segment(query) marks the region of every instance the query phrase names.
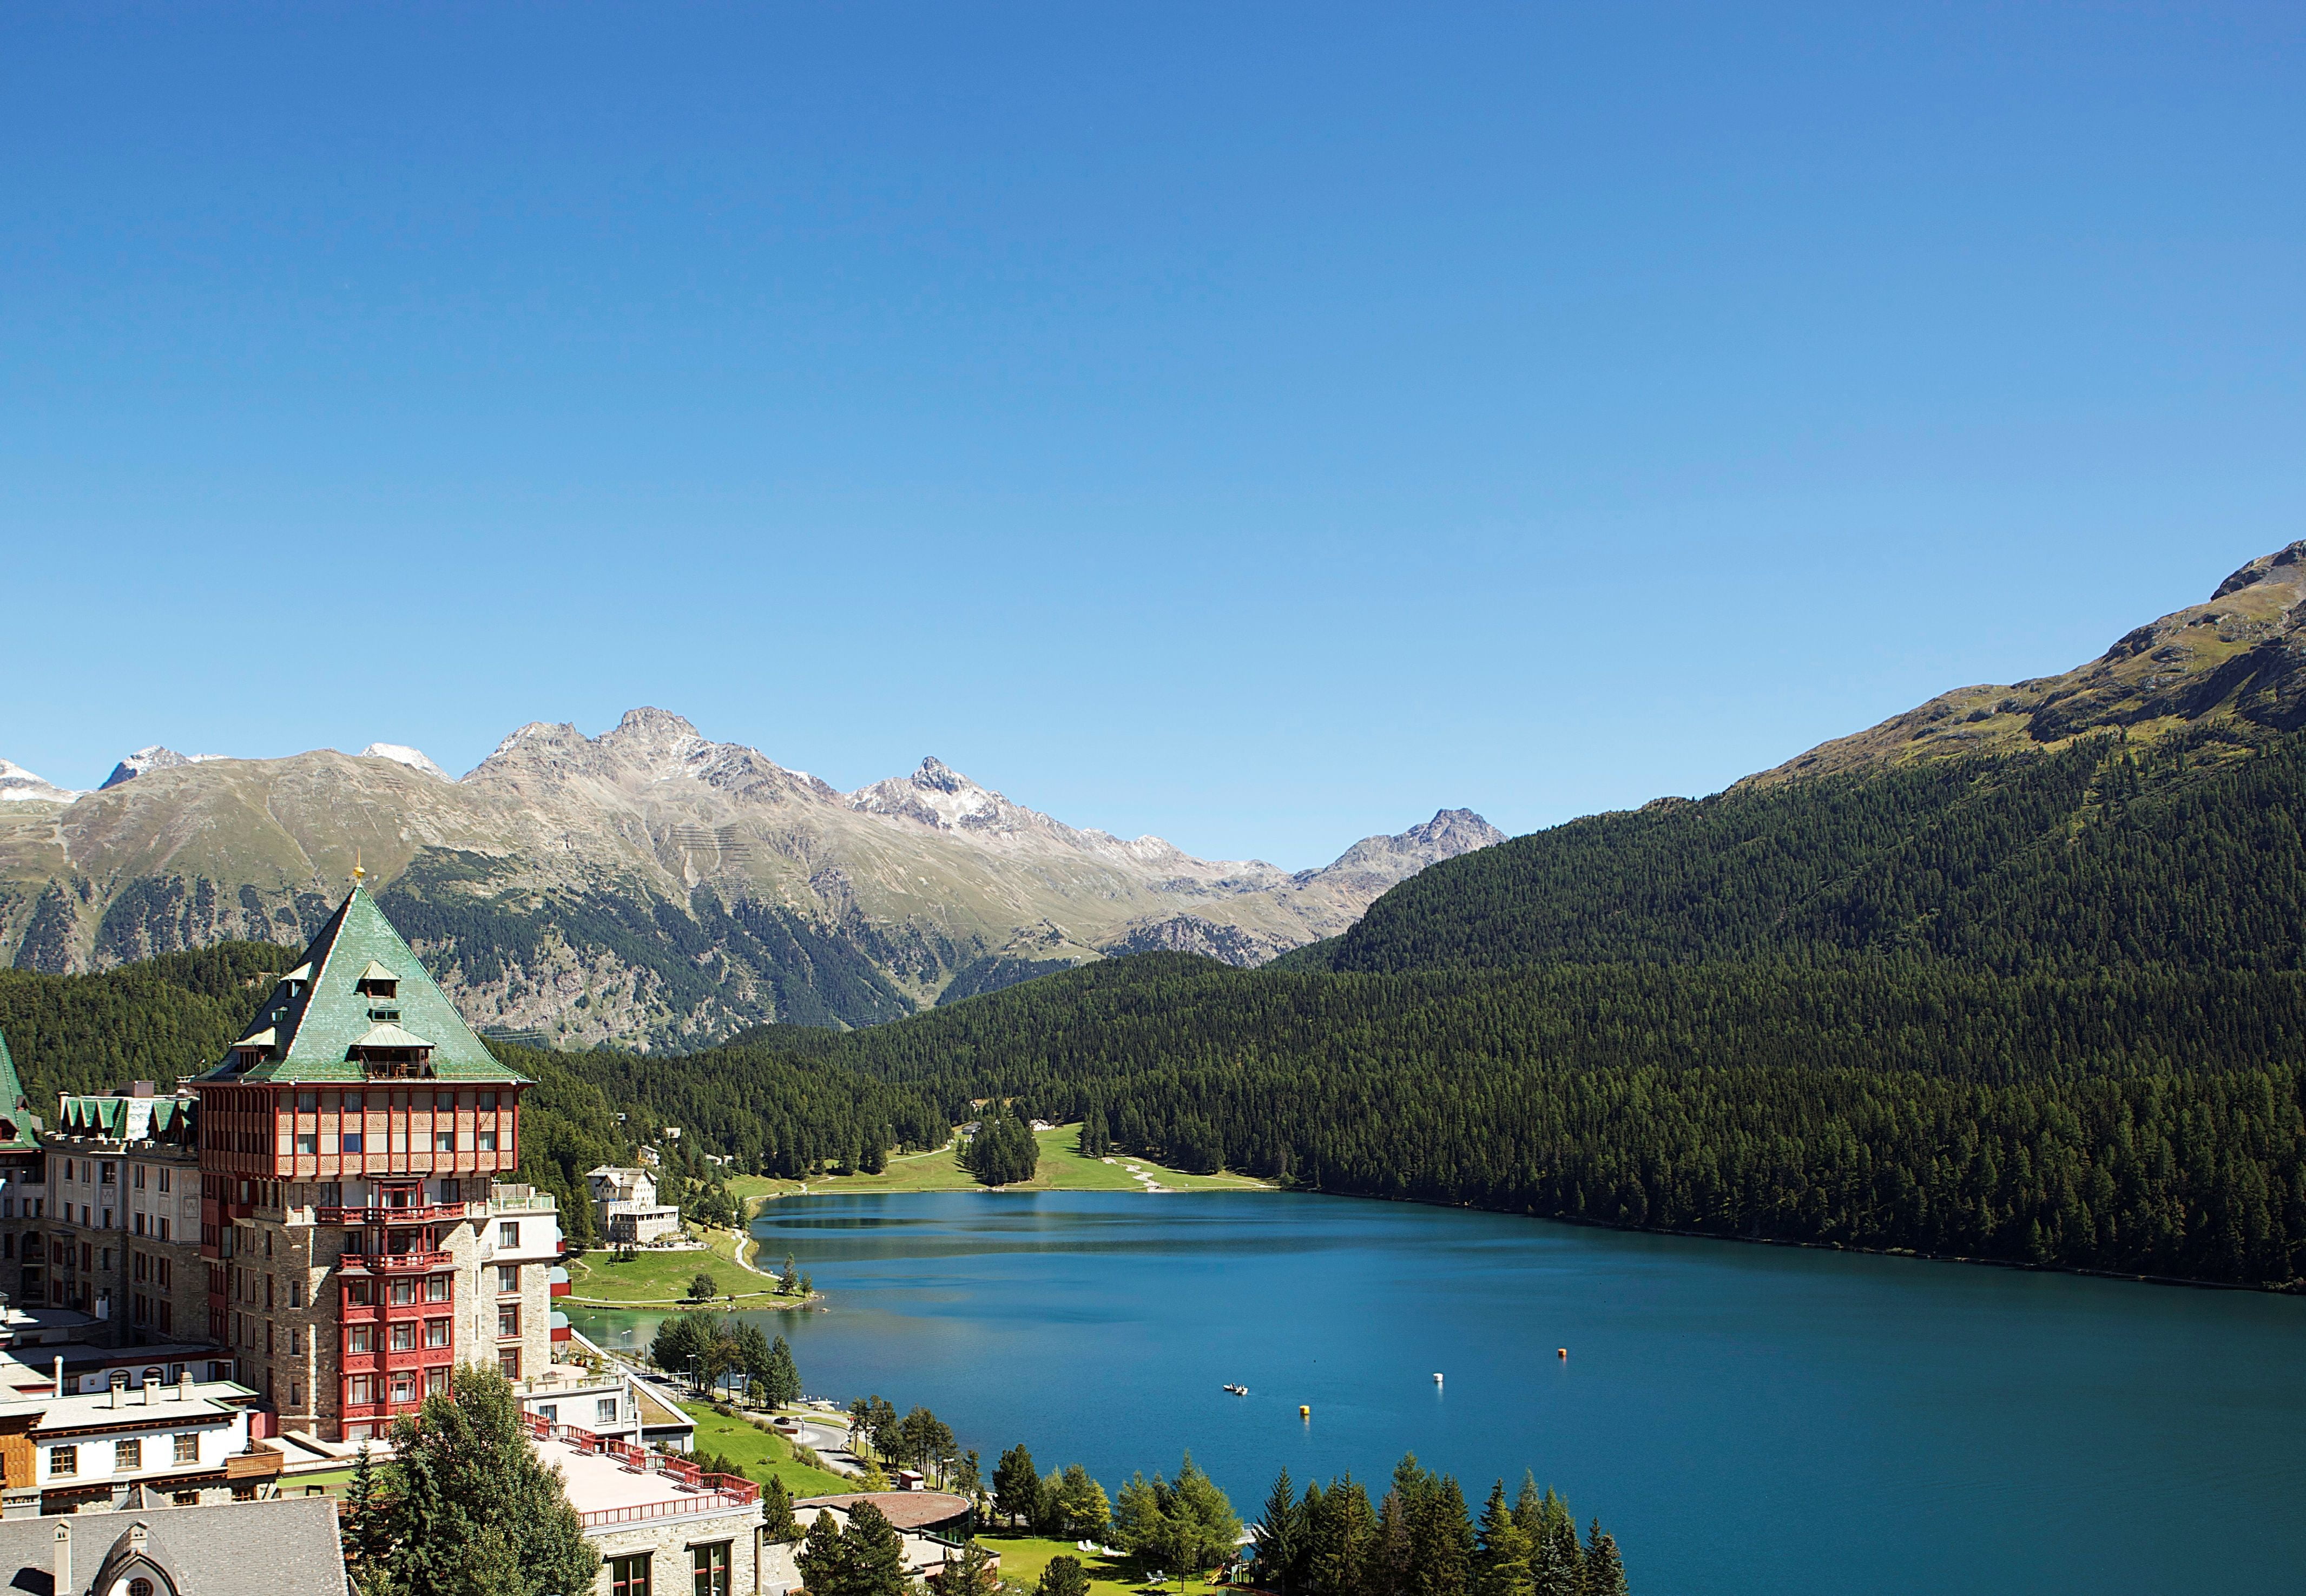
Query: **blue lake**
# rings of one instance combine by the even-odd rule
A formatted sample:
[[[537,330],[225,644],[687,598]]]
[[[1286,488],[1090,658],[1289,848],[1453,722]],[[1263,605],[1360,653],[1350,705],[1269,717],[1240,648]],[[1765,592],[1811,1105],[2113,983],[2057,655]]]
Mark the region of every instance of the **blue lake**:
[[[1302,1483],[1349,1470],[1379,1487],[1404,1451],[1462,1479],[1471,1499],[1529,1469],[1618,1536],[1639,1596],[1708,1592],[2139,1592],[2306,1588],[2306,1301],[1596,1230],[1467,1211],[1274,1193],[942,1193],[779,1200],[755,1223],[768,1263],[791,1253],[829,1298],[829,1311],[760,1316],[790,1339],[810,1393],[930,1405],[986,1460],[1021,1438],[1044,1469],[1078,1460],[1113,1489],[1134,1469],[1171,1471],[1188,1447],[1250,1518],[1280,1465]],[[647,1340],[653,1316],[599,1313],[576,1322],[612,1345]]]

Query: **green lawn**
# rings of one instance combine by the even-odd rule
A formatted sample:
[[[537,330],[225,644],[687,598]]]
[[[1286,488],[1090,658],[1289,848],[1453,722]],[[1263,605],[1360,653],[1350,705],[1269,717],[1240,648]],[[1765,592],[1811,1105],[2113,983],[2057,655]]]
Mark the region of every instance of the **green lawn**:
[[[1037,1584],[1048,1562],[1057,1555],[1072,1556],[1081,1560],[1089,1577],[1091,1596],[1128,1596],[1149,1588],[1124,1564],[1079,1552],[1070,1541],[987,1532],[979,1535],[980,1543],[1001,1557],[1001,1579],[1030,1588]],[[1217,1588],[1198,1579],[1186,1582],[1186,1592],[1204,1592]],[[1173,1578],[1163,1588],[1174,1592],[1179,1588]]]
[[[748,1271],[734,1259],[737,1246],[750,1243],[733,1232],[708,1231],[703,1233],[710,1250],[653,1251],[642,1249],[630,1261],[620,1261],[612,1249],[597,1249],[568,1261],[572,1300],[584,1303],[624,1306],[645,1304],[673,1305],[685,1300],[691,1282],[700,1272],[713,1275],[722,1297],[735,1293],[747,1310],[776,1306],[773,1283]]]
[[[1236,1174],[1195,1175],[1166,1168],[1142,1157],[1115,1155],[1110,1162],[1083,1156],[1077,1151],[1077,1125],[1036,1133],[1042,1152],[1036,1178],[1006,1189],[1038,1191],[1143,1191],[1145,1186],[1128,1172],[1132,1165],[1167,1189],[1183,1191],[1262,1189],[1264,1182]],[[818,1195],[853,1192],[893,1192],[979,1189],[972,1174],[960,1165],[954,1147],[893,1157],[885,1172],[877,1175],[818,1176],[805,1182],[764,1177],[740,1177],[730,1182],[731,1191],[748,1201],[807,1192]]]
[[[722,1417],[705,1404],[682,1402],[679,1408],[696,1421],[696,1431],[692,1450],[724,1455],[739,1464],[747,1475],[764,1483],[773,1473],[795,1498],[847,1492],[856,1488],[853,1482],[840,1475],[796,1461],[791,1442],[782,1436],[757,1428],[744,1419]]]

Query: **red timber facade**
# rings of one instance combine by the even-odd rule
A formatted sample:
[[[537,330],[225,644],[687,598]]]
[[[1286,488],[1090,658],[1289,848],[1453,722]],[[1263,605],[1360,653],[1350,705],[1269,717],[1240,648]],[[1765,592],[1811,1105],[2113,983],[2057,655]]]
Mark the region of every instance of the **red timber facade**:
[[[225,1062],[194,1081],[201,1098],[201,1240],[211,1336],[239,1352],[244,1379],[262,1391],[286,1427],[342,1440],[374,1433],[446,1385],[457,1361],[486,1362],[517,1377],[540,1372],[549,1358],[549,1275],[559,1231],[549,1200],[494,1185],[518,1165],[518,1097],[529,1082],[499,1063],[472,1033],[366,893],[356,886],[294,970],[283,977]]]

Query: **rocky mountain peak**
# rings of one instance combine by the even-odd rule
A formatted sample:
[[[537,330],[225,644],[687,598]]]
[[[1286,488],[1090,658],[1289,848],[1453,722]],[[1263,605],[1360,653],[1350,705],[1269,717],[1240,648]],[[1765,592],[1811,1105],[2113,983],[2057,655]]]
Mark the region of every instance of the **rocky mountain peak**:
[[[2271,579],[2293,587],[2306,586],[2306,539],[2291,542],[2282,550],[2252,560],[2225,578],[2212,595],[2212,603],[2242,589]]]
[[[1403,880],[1432,864],[1506,841],[1506,834],[1471,809],[1439,809],[1431,819],[1396,834],[1370,836],[1356,842],[1324,870],[1302,872],[1297,879],[1308,883],[1331,878],[1352,877],[1368,883],[1381,880],[1387,884]]]
[[[119,761],[98,790],[112,789],[149,772],[180,767],[222,758],[226,756],[205,754],[188,755],[159,745],[153,745],[136,751]]]

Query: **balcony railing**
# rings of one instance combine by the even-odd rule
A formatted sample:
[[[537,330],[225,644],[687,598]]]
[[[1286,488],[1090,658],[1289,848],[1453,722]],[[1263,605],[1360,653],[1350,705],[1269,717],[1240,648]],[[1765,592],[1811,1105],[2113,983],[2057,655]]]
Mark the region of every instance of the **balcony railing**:
[[[392,1253],[365,1253],[346,1252],[338,1259],[339,1268],[372,1273],[389,1273],[428,1271],[451,1267],[453,1255],[445,1250]]]
[[[530,1413],[522,1413],[525,1430],[535,1439],[556,1439],[580,1450],[612,1457],[628,1472],[637,1473],[658,1472],[670,1482],[677,1495],[663,1500],[579,1514],[582,1527],[592,1528],[650,1520],[742,1509],[760,1500],[760,1485],[741,1476],[703,1472],[695,1464],[644,1449],[622,1438],[602,1436],[576,1426],[555,1424]]]
[[[469,1208],[486,1206],[458,1202],[401,1208],[318,1207],[314,1210],[317,1224],[334,1226],[389,1226],[431,1223],[458,1223],[469,1216]]]

